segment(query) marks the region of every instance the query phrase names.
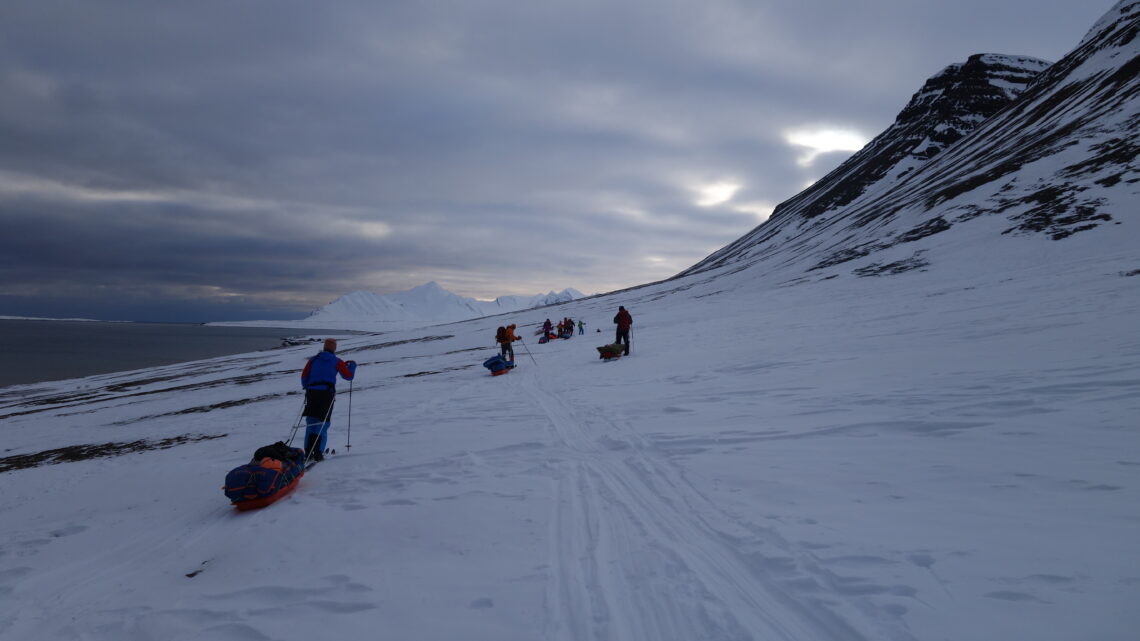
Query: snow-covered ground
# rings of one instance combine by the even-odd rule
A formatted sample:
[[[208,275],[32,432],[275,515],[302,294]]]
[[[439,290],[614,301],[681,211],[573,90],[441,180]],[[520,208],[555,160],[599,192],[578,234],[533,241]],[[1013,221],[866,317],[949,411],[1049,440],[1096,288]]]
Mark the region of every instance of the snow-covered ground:
[[[954,228],[928,254],[932,269],[863,279],[843,270],[792,283],[752,270],[701,275],[562,306],[405,332],[343,338],[340,355],[361,363],[351,399],[343,382],[330,439],[338,454],[306,475],[293,495],[262,511],[237,513],[220,492],[224,476],[261,446],[287,437],[300,409],[298,371],[313,347],[293,348],[1,391],[5,467],[21,456],[74,445],[143,442],[138,453],[0,471],[0,640],[223,640],[360,638],[414,640],[936,640],[1133,641],[1140,633],[1140,517],[1140,278],[1134,241],[1108,225],[1055,243],[1040,235],[1002,238],[999,251]],[[526,326],[516,371],[493,378],[479,364],[494,352],[493,329],[507,321]],[[593,348],[612,340],[611,318],[620,303],[635,315],[632,357],[601,362]],[[548,316],[586,319],[587,335],[538,346],[531,331]]]
[[[1005,109],[883,192],[862,168],[818,193],[811,190],[768,222],[672,281],[550,307],[429,327],[341,337],[341,355],[360,363],[356,382],[342,385],[331,440],[339,452],[306,475],[295,493],[262,511],[237,513],[220,491],[226,474],[263,445],[288,438],[300,412],[299,371],[315,347],[304,346],[68,381],[0,389],[0,640],[92,641],[357,639],[531,641],[1135,641],[1140,635],[1140,323],[1139,191],[1135,164],[1137,1],[1117,4],[1084,42]],[[480,364],[495,352],[494,329],[515,322],[528,339],[511,374],[493,378]],[[603,363],[594,348],[613,339],[611,319],[620,304],[634,315],[633,356]],[[587,322],[587,335],[538,345],[532,330],[564,315]]]

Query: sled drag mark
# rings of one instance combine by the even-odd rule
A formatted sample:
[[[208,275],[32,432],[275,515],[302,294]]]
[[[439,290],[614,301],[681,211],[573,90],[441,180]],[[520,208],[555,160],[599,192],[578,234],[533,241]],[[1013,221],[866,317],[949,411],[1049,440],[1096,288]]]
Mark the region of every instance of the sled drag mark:
[[[758,528],[722,511],[690,485],[673,462],[659,458],[638,435],[596,411],[576,409],[560,395],[545,393],[530,376],[521,385],[548,418],[564,457],[556,466],[556,488],[551,517],[551,580],[547,590],[547,638],[562,639],[658,641],[676,639],[859,641],[865,639],[830,606],[814,596],[783,588],[790,575],[814,574],[816,565],[775,534],[758,534]],[[753,559],[756,548],[786,561],[787,568],[767,571]]]
[[[547,618],[545,638],[557,641],[591,641],[609,638],[610,610],[607,595],[597,589],[603,585],[599,578],[597,546],[599,537],[596,515],[597,497],[585,485],[580,462],[562,463],[563,473],[557,482],[555,497],[556,508],[552,514],[550,539],[556,542],[553,548],[552,580],[547,583],[546,610],[555,615]]]

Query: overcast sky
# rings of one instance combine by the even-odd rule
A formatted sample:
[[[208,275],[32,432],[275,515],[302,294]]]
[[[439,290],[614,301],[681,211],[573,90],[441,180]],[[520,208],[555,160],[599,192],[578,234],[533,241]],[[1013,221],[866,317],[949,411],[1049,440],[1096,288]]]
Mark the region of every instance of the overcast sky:
[[[187,321],[296,318],[354,289],[390,293],[434,280],[455,293],[480,298],[574,288],[593,294],[670,277],[753,228],[778,204],[830,170],[889,124],[928,77],[974,53],[1007,53],[1057,60],[1114,4],[1111,0],[787,0],[287,1],[11,0],[0,7],[0,315]]]

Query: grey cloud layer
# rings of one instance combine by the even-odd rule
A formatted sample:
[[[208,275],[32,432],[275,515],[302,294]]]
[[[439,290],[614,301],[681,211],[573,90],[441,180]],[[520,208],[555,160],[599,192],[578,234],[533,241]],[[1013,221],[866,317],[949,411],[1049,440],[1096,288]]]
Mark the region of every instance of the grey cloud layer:
[[[466,295],[489,296],[572,286],[587,292],[614,289],[669,276],[753,227],[760,219],[735,208],[750,202],[777,203],[842,159],[826,154],[813,168],[799,168],[781,133],[787,127],[831,123],[877,134],[928,75],[979,50],[1057,58],[1076,42],[1105,8],[1069,7],[1043,19],[1032,1],[965,2],[941,9],[903,0],[856,2],[578,2],[253,3],[37,2],[5,8],[0,41],[0,313],[34,314],[35,300],[66,290],[79,307],[104,308],[108,297],[142,291],[175,307],[241,315],[271,311],[296,315],[354,288],[391,292],[434,279]],[[727,179],[742,186],[732,202],[699,208],[692,186]]]

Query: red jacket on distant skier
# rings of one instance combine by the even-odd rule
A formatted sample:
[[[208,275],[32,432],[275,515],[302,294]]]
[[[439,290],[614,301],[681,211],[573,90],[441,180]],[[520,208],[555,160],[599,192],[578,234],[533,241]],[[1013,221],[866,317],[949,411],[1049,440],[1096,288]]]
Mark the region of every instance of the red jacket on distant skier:
[[[612,321],[617,325],[619,330],[624,331],[628,331],[632,324],[632,318],[629,312],[622,305]]]
[[[623,306],[619,306],[619,310],[612,321],[617,325],[614,345],[624,345],[624,354],[629,356],[631,347],[630,334],[630,330],[632,323],[632,316]]]

